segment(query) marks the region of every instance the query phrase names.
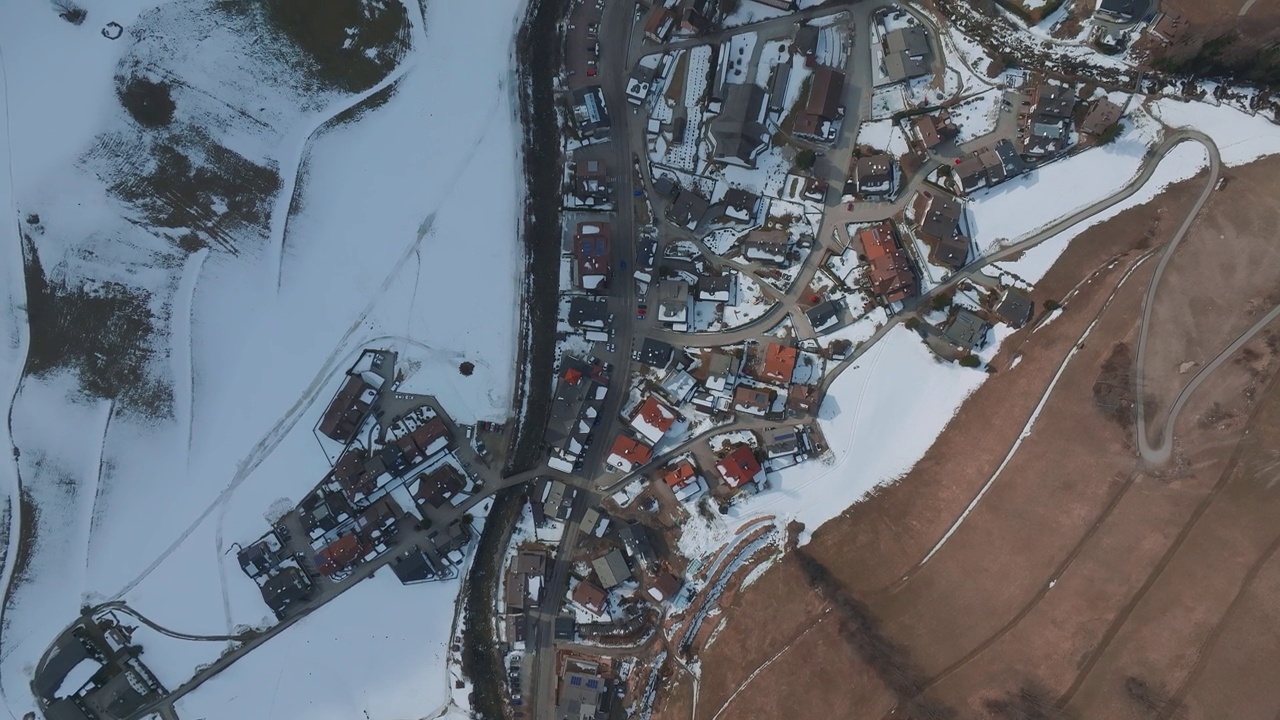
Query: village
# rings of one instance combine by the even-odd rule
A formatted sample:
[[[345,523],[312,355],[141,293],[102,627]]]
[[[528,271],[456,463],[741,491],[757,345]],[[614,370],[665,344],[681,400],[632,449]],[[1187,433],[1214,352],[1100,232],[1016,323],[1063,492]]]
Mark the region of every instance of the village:
[[[240,644],[219,662],[228,663],[385,566],[405,585],[456,579],[474,562],[475,513],[498,491],[522,486],[519,520],[506,539],[492,611],[508,709],[513,716],[593,720],[623,716],[622,707],[652,708],[660,660],[671,654],[691,663],[713,632],[705,622],[723,593],[801,531],[764,520],[733,521],[772,495],[791,493],[787,468],[832,462],[833,451],[818,421],[840,411],[823,402],[832,382],[895,324],[911,329],[939,362],[986,373],[996,337],[1051,320],[1057,308],[1032,302],[1027,281],[988,265],[1020,249],[1019,238],[985,237],[970,218],[972,201],[1049,164],[1114,143],[1130,119],[1129,96],[1016,68],[977,74],[932,18],[910,5],[870,1],[842,7],[799,7],[789,0],[742,0],[762,15],[722,12],[718,0],[673,0],[605,18],[605,1],[572,0],[558,100],[566,120],[555,369],[539,468],[503,477],[501,459],[512,429],[490,423],[459,426],[434,396],[402,392],[397,352],[370,346],[332,382],[332,399],[315,418],[314,435],[330,469],[299,503],[272,509],[259,537],[235,539],[235,560],[278,623],[226,639]],[[40,670],[50,719],[133,720],[171,693],[148,673],[119,606],[91,608],[54,646],[78,649]],[[1174,33],[1178,20],[1162,14],[1139,25],[1125,2],[1105,0],[1098,16],[1128,33]],[[80,656],[97,657],[104,668],[71,697],[52,697]]]

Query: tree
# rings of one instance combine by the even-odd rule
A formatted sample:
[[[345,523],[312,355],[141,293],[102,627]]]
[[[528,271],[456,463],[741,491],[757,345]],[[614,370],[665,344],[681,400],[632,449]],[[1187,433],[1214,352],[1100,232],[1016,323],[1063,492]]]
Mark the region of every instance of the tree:
[[[80,26],[87,17],[87,11],[71,0],[51,0],[51,3],[58,14],[61,18],[74,25]]]
[[[1052,299],[1047,299],[1043,301],[1043,307],[1046,312],[1051,312],[1060,308],[1061,304],[1057,301]]]
[[[921,322],[918,317],[914,316],[907,318],[904,324],[907,329],[915,331],[919,329]]]
[[[1123,131],[1124,127],[1122,122],[1118,121],[1105,128],[1099,135],[1097,141],[1099,146],[1105,146],[1115,141]]]
[[[815,151],[811,149],[802,149],[795,155],[794,166],[796,169],[807,170],[812,168],[816,161],[817,156]]]
[[[728,16],[733,14],[740,8],[741,0],[720,0],[719,6],[722,16]]]
[[[952,297],[946,294],[942,294],[934,297],[932,301],[933,310],[940,311],[947,309],[952,303]]]

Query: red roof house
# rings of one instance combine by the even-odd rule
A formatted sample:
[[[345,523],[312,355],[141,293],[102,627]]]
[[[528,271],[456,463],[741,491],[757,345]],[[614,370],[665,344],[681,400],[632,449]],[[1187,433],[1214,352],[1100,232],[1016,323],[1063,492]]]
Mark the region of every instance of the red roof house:
[[[715,466],[725,483],[733,489],[757,478],[762,472],[762,468],[755,456],[753,449],[747,445],[741,445],[730,453]]]
[[[796,348],[774,342],[770,342],[766,350],[764,366],[760,374],[760,379],[784,384],[789,383],[792,377],[799,353]]]
[[[635,467],[646,463],[652,458],[652,450],[641,442],[626,435],[618,434],[606,462],[612,467],[625,472],[629,472]]]

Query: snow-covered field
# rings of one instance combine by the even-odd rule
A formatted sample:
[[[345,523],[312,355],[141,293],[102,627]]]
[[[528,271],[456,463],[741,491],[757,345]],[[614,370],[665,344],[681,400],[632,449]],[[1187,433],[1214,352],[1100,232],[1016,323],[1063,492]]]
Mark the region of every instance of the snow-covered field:
[[[25,381],[12,409],[22,482],[37,511],[30,561],[3,618],[0,691],[16,717],[34,708],[27,682],[40,653],[85,603],[119,597],[174,630],[215,633],[268,621],[267,607],[225,552],[263,533],[270,510],[298,501],[328,467],[311,431],[345,368],[365,344],[399,350],[405,390],[434,394],[459,423],[507,416],[514,378],[521,250],[518,243],[519,143],[511,44],[523,0],[497,0],[478,16],[464,3],[431,3],[425,24],[416,3],[408,3],[412,48],[386,80],[360,94],[321,89],[282,71],[275,53],[218,27],[218,11],[201,3],[102,0],[81,27],[60,20],[47,3],[7,3],[0,11],[13,206],[33,236],[47,275],[82,283],[91,296],[104,280],[149,292],[147,309],[159,322],[145,376],[171,393],[170,417],[150,418],[127,398],[115,401],[86,395],[72,372],[57,369]],[[449,701],[444,664],[456,582],[408,589],[384,577],[361,586],[183,700],[195,716],[303,718],[322,705],[337,718],[423,716]],[[281,189],[256,199],[267,215],[258,223],[202,218],[203,250],[178,252],[173,230],[151,231],[114,185],[124,173],[145,176],[148,135],[119,105],[114,77],[120,69],[176,80],[174,119],[212,148],[227,147],[259,167],[277,170]],[[12,311],[4,316],[0,372],[10,390],[22,348],[22,325]],[[327,120],[394,81],[395,93],[345,124],[325,125]],[[3,288],[11,297],[22,291],[17,239],[6,231],[9,264]],[[113,42],[98,32],[110,20],[124,25],[126,34]],[[173,646],[174,662],[194,664],[203,653]],[[215,216],[237,203],[233,197],[211,203]],[[469,378],[457,372],[463,359],[476,365]],[[159,646],[147,662],[163,662],[166,651]],[[6,460],[4,491],[14,489]],[[117,172],[115,158],[136,159]],[[291,197],[298,212],[284,223]]]

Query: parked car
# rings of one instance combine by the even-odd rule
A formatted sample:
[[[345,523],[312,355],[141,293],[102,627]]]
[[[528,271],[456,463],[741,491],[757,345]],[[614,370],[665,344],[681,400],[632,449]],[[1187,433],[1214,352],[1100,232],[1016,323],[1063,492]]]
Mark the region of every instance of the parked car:
[[[605,346],[607,352],[612,353],[616,352],[616,344],[613,342],[608,342]]]

